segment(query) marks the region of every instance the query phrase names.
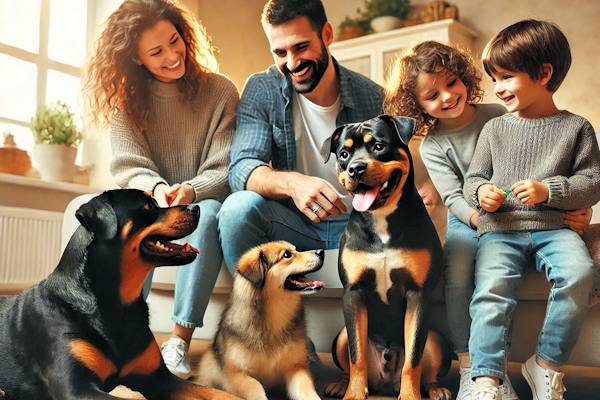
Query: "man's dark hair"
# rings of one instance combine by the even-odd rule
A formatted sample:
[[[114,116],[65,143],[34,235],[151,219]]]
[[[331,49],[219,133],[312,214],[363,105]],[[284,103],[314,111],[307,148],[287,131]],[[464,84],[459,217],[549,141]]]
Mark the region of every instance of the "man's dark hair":
[[[510,71],[527,73],[531,79],[540,79],[543,64],[548,63],[552,65],[553,70],[551,78],[546,87],[548,91],[555,92],[565,78],[571,64],[570,46],[565,36],[557,25],[546,21],[530,20],[522,20],[504,29],[488,42],[483,52],[482,60],[486,73],[491,76],[496,72],[496,66]]]
[[[321,0],[270,0],[264,5],[261,21],[264,26],[273,26],[280,25],[299,17],[307,17],[314,30],[320,35],[327,20],[326,14]]]

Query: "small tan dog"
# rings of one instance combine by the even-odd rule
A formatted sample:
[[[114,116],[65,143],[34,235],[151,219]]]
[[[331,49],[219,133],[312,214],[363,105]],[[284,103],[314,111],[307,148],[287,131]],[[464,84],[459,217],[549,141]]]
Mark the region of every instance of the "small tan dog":
[[[319,270],[323,264],[324,250],[298,252],[293,245],[283,241],[278,241],[265,244],[251,249],[240,258],[229,304],[222,316],[213,345],[203,356],[199,365],[199,383],[208,386],[221,388],[248,400],[267,400],[265,389],[280,384],[285,384],[289,398],[293,400],[315,400],[320,398],[316,392],[308,364],[306,345],[305,319],[301,296],[321,290],[325,283],[308,279],[303,275]]]

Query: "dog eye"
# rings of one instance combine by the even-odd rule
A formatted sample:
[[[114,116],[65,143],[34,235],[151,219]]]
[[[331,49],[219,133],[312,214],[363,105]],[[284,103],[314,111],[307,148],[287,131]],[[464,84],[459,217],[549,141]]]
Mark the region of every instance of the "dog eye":
[[[376,151],[383,151],[385,148],[385,144],[378,142],[374,144],[373,149]]]
[[[283,254],[283,258],[287,259],[292,258],[292,253],[288,250],[286,250]]]
[[[339,155],[339,159],[342,160],[344,160],[348,158],[349,154],[349,152],[345,150],[342,150]]]

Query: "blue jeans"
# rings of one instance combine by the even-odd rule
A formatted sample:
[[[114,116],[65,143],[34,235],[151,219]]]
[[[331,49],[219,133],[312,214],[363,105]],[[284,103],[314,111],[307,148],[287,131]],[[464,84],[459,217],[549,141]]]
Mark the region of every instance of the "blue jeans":
[[[594,276],[594,267],[586,246],[577,233],[568,229],[524,232],[490,232],[480,236],[475,271],[475,291],[470,307],[472,322],[469,346],[472,364],[472,379],[481,376],[492,376],[503,379],[505,368],[505,351],[510,325],[517,300],[517,291],[525,270],[533,257],[537,271],[544,271],[551,286],[544,323],[538,338],[536,355],[546,362],[557,365],[565,364],[579,336],[581,326],[589,308]]]
[[[194,232],[177,242],[182,243],[187,242],[201,251],[191,264],[177,266],[174,302],[174,309],[172,319],[175,323],[188,328],[203,327],[203,318],[222,263],[222,254],[217,231],[217,215],[222,204],[218,201],[213,199],[206,199],[196,203],[200,208],[200,218],[198,226]],[[152,278],[152,271],[147,278],[143,296],[146,297],[149,290],[149,284]]]
[[[444,247],[446,264],[445,271],[445,302],[452,343],[456,353],[468,352],[468,348],[471,320],[468,312],[474,288],[474,282],[475,260],[477,252],[477,232],[452,214],[448,212],[448,224]]]
[[[348,219],[348,215],[341,215],[315,224],[294,207],[290,207],[281,202],[265,198],[255,192],[247,191],[240,191],[232,194],[226,199],[218,215],[219,234],[223,251],[223,256],[226,264],[233,276],[237,261],[244,252],[253,247],[274,240],[285,240],[296,246],[298,250],[303,251],[313,249],[334,249],[339,247],[339,241]]]

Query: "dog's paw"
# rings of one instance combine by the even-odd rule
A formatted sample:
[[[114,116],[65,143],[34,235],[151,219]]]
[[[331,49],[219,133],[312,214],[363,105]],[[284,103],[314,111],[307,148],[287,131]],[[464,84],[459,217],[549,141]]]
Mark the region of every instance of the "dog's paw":
[[[442,387],[434,387],[429,389],[428,393],[431,400],[452,400],[452,394],[450,390],[446,388]]]
[[[368,397],[368,390],[366,387],[364,390],[351,392],[350,390],[346,390],[346,392],[343,398],[343,400],[366,400]]]
[[[346,391],[348,385],[348,381],[344,379],[338,382],[332,383],[331,383],[326,386],[324,390],[325,397],[341,398],[343,397]]]

